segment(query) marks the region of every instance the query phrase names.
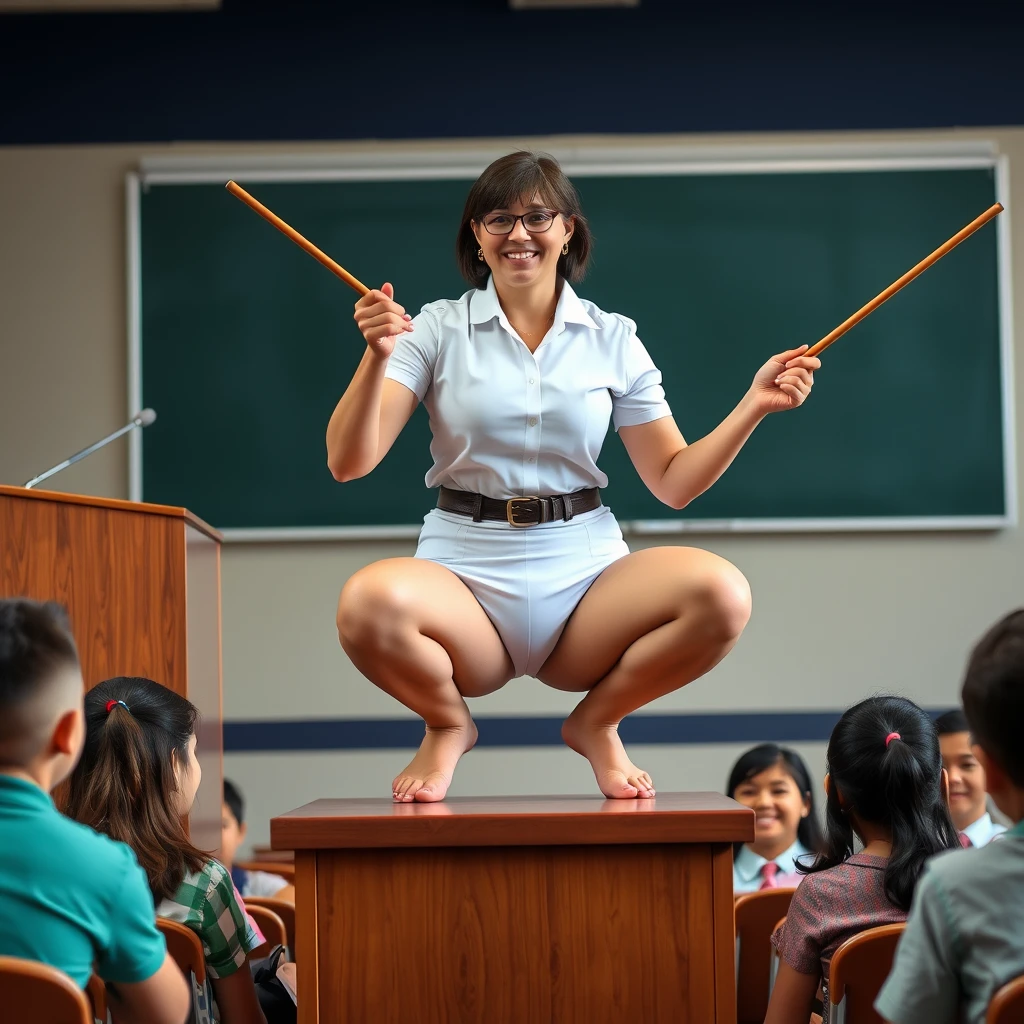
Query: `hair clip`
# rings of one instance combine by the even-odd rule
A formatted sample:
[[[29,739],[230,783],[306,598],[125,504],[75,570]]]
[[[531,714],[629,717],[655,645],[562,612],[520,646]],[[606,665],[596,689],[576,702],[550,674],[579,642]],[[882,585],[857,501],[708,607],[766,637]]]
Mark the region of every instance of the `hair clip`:
[[[901,740],[901,735],[897,732],[892,732],[886,736],[885,743],[887,749],[892,740]]]
[[[116,705],[120,705],[125,708],[125,710],[131,713],[126,703],[122,700],[109,700],[106,705],[106,711],[108,715]]]

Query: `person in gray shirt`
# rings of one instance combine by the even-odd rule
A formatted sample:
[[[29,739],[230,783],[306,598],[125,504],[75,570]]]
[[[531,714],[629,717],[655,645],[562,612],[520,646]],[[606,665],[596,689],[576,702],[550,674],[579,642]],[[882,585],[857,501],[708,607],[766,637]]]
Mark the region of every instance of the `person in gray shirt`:
[[[950,852],[933,859],[919,883],[905,931],[897,949],[893,968],[875,1003],[875,1010],[890,1024],[984,1024],[989,1001],[1001,986],[1024,973],[1024,794],[1024,749],[1019,732],[1024,716],[1024,609],[1018,609],[993,626],[973,649],[961,696],[974,743],[973,751],[987,774],[989,792],[999,809],[1017,824],[998,841],[979,849]]]

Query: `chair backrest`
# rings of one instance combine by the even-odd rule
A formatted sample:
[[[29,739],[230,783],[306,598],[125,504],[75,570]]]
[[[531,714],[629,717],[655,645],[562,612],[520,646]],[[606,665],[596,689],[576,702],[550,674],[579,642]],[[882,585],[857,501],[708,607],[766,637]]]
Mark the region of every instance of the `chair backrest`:
[[[202,985],[206,981],[206,969],[202,943],[197,934],[182,924],[165,918],[158,917],[156,922],[158,928],[164,936],[169,954],[187,978],[190,973],[194,976],[196,981]]]
[[[94,973],[90,977],[86,987],[86,994],[91,1006],[93,1017],[97,1020],[106,1022],[108,1018],[106,985],[102,979]]]
[[[3,1020],[20,1021],[45,1021],[49,1024],[95,1024],[91,1008],[84,992],[63,972],[53,966],[19,958],[0,956],[0,1003]]]
[[[769,1003],[770,1001],[770,994],[774,987],[777,977],[780,961],[780,956],[777,948],[773,946],[771,952],[770,967],[769,990]],[[772,930],[773,936],[785,923],[787,917],[782,917],[776,924]]]
[[[295,876],[295,862],[249,861],[235,863],[235,867],[248,871],[259,871],[279,875],[294,884]]]
[[[990,1002],[986,1018],[986,1024],[1017,1024],[1024,1019],[1024,974],[1002,986],[995,994]]]
[[[734,907],[737,943],[737,1024],[762,1024],[766,1013],[770,994],[772,951],[770,939],[775,926],[787,913],[794,889],[778,888],[744,894],[736,898]]]
[[[265,939],[264,943],[250,952],[249,956],[253,959],[258,959],[269,955],[275,946],[279,945],[288,946],[287,930],[284,921],[273,909],[244,900],[246,909],[263,934]]]
[[[835,1009],[829,1018],[836,1024],[884,1024],[882,1018],[875,1012],[873,1004],[892,967],[896,947],[905,927],[903,922],[868,929],[850,938],[840,945],[830,962],[828,991],[828,998]]]
[[[287,946],[290,952],[290,956],[294,956],[295,944],[295,905],[287,901],[271,897],[244,897],[245,907],[250,910],[254,907],[261,907],[273,911],[280,918],[284,925],[287,937]]]
[[[182,972],[190,986],[191,996],[191,1014],[189,1020],[194,1024],[204,1024],[211,1020],[212,1010],[210,1003],[212,996],[208,991],[205,960],[202,942],[196,933],[180,923],[158,916],[156,922],[158,929],[164,936],[169,954]]]

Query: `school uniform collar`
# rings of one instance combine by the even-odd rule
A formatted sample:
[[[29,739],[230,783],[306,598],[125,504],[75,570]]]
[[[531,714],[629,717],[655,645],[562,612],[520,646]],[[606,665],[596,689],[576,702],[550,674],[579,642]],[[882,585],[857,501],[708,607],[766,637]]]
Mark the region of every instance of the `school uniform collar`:
[[[595,329],[599,328],[598,323],[588,314],[581,301],[568,282],[563,279],[559,298],[556,305],[553,329],[559,334],[568,323],[578,324]],[[470,299],[470,322],[474,325],[485,324],[497,317],[502,326],[511,331],[511,326],[500,306],[492,275],[488,279],[486,287],[474,291]]]
[[[991,815],[987,810],[984,814],[962,830],[974,847],[980,847],[986,845],[1005,831],[1004,827],[993,822]]]
[[[962,831],[968,838],[973,846],[978,847],[985,845],[992,831],[992,821],[990,813],[986,811],[977,819],[964,828]]]
[[[756,853],[749,847],[744,845],[734,858],[734,867],[739,878],[746,883],[750,883],[761,876],[762,868],[768,861]],[[798,841],[772,861],[777,864],[781,874],[790,875],[797,873],[797,859],[810,852]]]
[[[51,796],[34,783],[22,778],[0,773],[0,807],[23,809],[34,809],[53,808],[53,803]]]

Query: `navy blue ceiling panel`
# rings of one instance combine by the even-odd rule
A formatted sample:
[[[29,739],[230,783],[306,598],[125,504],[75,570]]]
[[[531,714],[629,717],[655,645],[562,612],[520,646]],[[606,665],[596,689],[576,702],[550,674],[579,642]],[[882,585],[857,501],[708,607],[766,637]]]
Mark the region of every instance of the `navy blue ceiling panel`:
[[[392,0],[386,3],[227,0],[218,12],[66,15],[0,15],[0,144],[27,144],[191,140],[291,140],[502,136],[534,134],[896,129],[1024,124],[1024,4],[912,5],[866,3],[854,5],[706,4],[696,10],[679,0],[644,0],[633,9],[511,11],[504,0]]]

